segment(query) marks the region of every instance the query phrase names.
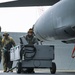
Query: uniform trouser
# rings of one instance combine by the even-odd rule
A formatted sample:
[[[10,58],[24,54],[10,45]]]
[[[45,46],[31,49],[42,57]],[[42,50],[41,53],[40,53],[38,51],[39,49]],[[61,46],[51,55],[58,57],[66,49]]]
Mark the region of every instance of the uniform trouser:
[[[12,68],[13,62],[14,61],[10,61],[10,52],[6,51],[4,52],[3,53],[3,67],[4,71],[7,71],[8,68],[8,70]]]
[[[0,52],[0,63],[1,61],[1,50]]]
[[[1,61],[1,54],[2,56],[1,49],[1,45],[0,48],[0,63]]]

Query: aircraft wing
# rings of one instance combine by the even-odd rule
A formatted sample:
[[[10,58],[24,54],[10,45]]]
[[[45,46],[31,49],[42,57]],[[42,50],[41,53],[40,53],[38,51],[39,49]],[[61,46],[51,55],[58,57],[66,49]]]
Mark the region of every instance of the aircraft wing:
[[[7,2],[3,3],[0,3],[0,7],[18,7],[31,6],[47,6],[52,5],[58,2],[59,1],[61,0],[16,0],[14,1]]]

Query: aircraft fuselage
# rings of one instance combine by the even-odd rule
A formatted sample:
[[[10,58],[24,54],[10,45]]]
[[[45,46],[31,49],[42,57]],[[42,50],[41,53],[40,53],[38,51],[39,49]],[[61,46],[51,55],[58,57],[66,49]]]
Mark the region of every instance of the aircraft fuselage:
[[[62,0],[60,1],[48,9],[38,20],[35,24],[34,28],[34,32],[37,37],[42,40],[50,40],[59,39],[60,40],[74,38],[75,36],[75,0]]]

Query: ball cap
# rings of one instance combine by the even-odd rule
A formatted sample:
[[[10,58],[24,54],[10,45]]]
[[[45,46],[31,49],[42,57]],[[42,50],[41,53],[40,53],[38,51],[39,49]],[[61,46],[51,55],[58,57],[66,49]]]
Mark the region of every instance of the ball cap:
[[[10,35],[6,32],[2,35],[4,36],[8,36]]]

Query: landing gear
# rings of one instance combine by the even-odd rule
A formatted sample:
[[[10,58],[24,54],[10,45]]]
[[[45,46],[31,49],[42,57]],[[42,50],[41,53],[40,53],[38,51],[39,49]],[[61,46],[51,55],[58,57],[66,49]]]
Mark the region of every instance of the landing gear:
[[[53,61],[52,63],[52,67],[50,68],[51,74],[55,74],[56,72],[56,65]]]

